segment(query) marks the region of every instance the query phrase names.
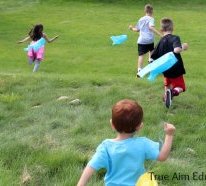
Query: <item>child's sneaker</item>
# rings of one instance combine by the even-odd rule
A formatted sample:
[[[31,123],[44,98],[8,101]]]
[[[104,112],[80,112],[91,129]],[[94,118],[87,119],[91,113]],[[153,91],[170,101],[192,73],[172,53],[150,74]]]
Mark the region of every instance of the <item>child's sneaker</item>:
[[[143,69],[139,68],[138,69],[136,75],[137,78],[141,78],[140,77],[138,73]]]
[[[148,61],[148,64],[152,63],[154,61],[151,57]]]
[[[165,104],[168,109],[171,105],[172,103],[172,94],[170,89],[167,89],[165,95]]]

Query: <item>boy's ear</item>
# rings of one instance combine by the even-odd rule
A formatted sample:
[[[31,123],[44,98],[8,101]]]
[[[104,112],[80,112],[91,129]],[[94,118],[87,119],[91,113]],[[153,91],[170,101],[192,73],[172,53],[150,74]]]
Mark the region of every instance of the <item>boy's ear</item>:
[[[136,131],[138,131],[143,128],[144,125],[143,122],[138,126],[136,127]]]
[[[113,130],[114,128],[114,126],[112,122],[112,119],[109,120],[110,125],[112,128]]]
[[[110,119],[110,123],[112,130],[115,130],[115,128],[112,122],[112,119]]]

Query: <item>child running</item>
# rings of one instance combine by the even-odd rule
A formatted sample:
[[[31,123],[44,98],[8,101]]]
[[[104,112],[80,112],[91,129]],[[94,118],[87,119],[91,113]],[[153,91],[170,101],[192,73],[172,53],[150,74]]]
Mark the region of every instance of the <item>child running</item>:
[[[173,22],[171,19],[167,18],[163,18],[161,21],[161,30],[163,34],[163,36],[157,45],[152,53],[151,58],[154,60],[169,52],[174,52],[175,55],[178,61],[175,65],[163,73],[164,77],[165,94],[164,99],[166,107],[169,108],[171,105],[173,96],[178,96],[181,92],[185,92],[186,88],[183,76],[186,73],[185,70],[182,58],[180,54],[182,52],[188,49],[188,44],[186,43],[181,44],[180,37],[172,34],[173,32]]]
[[[154,48],[154,33],[160,36],[161,38],[162,34],[160,32],[155,29],[155,21],[153,17],[153,8],[150,4],[146,4],[145,7],[144,12],[145,10],[145,16],[141,17],[137,23],[135,27],[131,25],[129,25],[129,29],[133,31],[138,32],[140,33],[137,41],[138,47],[138,56],[139,54],[137,65],[137,73],[141,70],[143,66],[144,58],[145,54],[149,52],[149,63],[150,61],[150,53]],[[137,77],[139,77],[138,74]]]
[[[36,24],[30,31],[28,34],[28,36],[22,40],[21,40],[17,43],[23,43],[27,41],[31,41],[30,45],[28,47],[28,54],[27,52],[28,57],[28,61],[30,65],[34,63],[34,65],[33,72],[34,72],[38,71],[40,64],[40,63],[43,59],[44,55],[44,45],[46,40],[49,44],[50,43],[57,39],[60,36],[55,36],[55,37],[51,39],[50,40],[44,32],[43,34],[43,25],[41,24]]]
[[[106,169],[106,174],[104,180],[106,186],[134,186],[137,181],[141,175],[145,172],[144,164],[145,160],[153,160],[164,161],[168,158],[171,148],[173,140],[173,136],[175,132],[175,128],[172,124],[166,123],[164,127],[165,134],[165,138],[162,147],[160,147],[159,143],[151,140],[145,137],[134,137],[135,133],[141,130],[143,126],[143,111],[141,106],[136,102],[132,100],[125,99],[118,102],[112,107],[112,111],[111,128],[116,131],[117,135],[115,139],[106,139],[100,144],[96,150],[96,152],[88,163],[82,174],[77,186],[85,186],[95,171],[97,171],[102,168]]]

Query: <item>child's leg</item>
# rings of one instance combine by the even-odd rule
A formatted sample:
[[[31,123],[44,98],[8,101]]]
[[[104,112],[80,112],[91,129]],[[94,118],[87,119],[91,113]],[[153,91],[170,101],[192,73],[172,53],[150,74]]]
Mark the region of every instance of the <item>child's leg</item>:
[[[143,67],[144,57],[145,53],[147,53],[145,45],[141,44],[138,44],[138,53],[137,68],[137,74]]]
[[[34,60],[33,62],[33,58],[29,57],[28,59],[28,63],[29,65],[33,64]]]
[[[171,83],[170,78],[168,78],[164,77],[164,85],[165,93],[167,89],[171,89],[172,87]]]
[[[172,87],[171,85],[167,85],[169,86],[164,86],[165,93],[167,89],[170,89],[171,91]]]
[[[138,58],[137,70],[138,72],[142,69],[144,60],[144,55],[140,55]]]
[[[34,49],[30,49],[27,54],[28,58],[28,61],[29,65],[33,64],[36,58],[36,55],[34,51],[32,50]]]
[[[40,63],[43,59],[44,53],[44,47],[41,47],[36,53],[36,59],[34,63],[35,63],[34,67],[33,72],[37,72],[39,68],[40,64]]]
[[[172,95],[174,96],[178,96],[178,95],[186,90],[186,88],[183,76],[179,76],[179,77],[172,79],[172,88],[173,86],[172,91]]]
[[[182,91],[183,93],[183,89],[180,87],[176,87],[172,89],[172,95],[174,96],[178,96]]]
[[[150,63],[154,60],[152,59],[151,58],[151,53],[154,49],[154,43],[153,43],[149,45],[148,44],[149,53],[149,57],[148,62]]]
[[[143,68],[144,56],[145,54],[149,52],[149,60],[150,58],[150,52],[153,51],[154,47],[154,43],[150,43],[152,44],[138,44],[138,57],[139,55],[138,60],[138,68],[137,66],[138,72]]]
[[[33,72],[37,72],[39,68],[40,64],[40,61],[39,60],[35,60],[34,63],[34,65]]]
[[[152,63],[153,61],[153,59],[151,57],[151,52],[153,51],[149,51],[148,62],[148,63]]]

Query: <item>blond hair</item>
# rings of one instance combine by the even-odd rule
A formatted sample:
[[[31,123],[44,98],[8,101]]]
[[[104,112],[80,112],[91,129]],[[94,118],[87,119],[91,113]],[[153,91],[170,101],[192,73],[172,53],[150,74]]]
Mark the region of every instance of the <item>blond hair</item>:
[[[152,5],[148,4],[146,4],[145,7],[144,11],[145,9],[145,13],[150,14],[154,13],[153,12],[153,8]]]

